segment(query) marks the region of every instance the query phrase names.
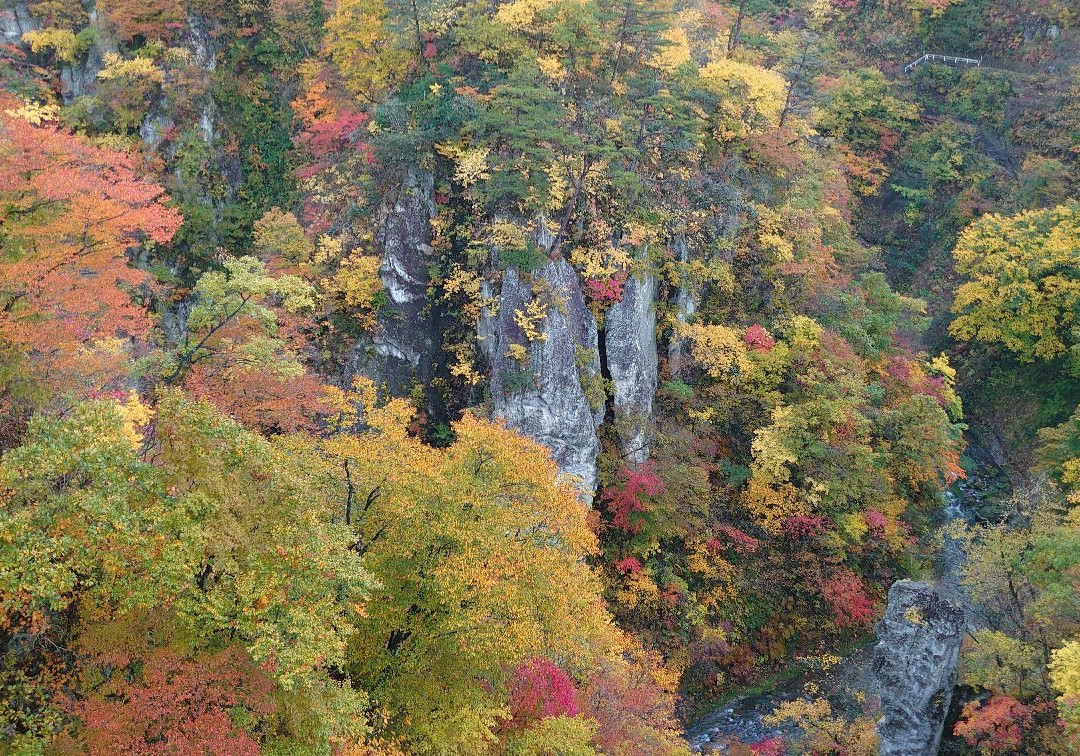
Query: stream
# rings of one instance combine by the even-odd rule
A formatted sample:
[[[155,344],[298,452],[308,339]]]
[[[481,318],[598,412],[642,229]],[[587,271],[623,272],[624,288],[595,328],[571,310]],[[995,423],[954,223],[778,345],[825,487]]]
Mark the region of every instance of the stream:
[[[876,687],[871,670],[875,640],[871,639],[842,658],[832,669],[808,669],[762,693],[732,698],[690,724],[686,729],[685,736],[693,753],[727,753],[733,743],[753,744],[772,737],[797,735],[797,727],[789,725],[779,727],[766,725],[762,720],[781,703],[801,697],[807,684],[816,685],[820,695],[827,697],[840,709],[853,714],[862,713],[855,694],[862,693],[869,699],[876,697]],[[1011,492],[1007,474],[984,448],[972,439],[965,451],[967,477],[944,492],[939,522],[943,526],[957,519],[974,522],[994,516],[997,503]],[[958,569],[963,558],[958,544],[946,537],[937,558],[935,574],[938,585],[949,599],[967,608],[969,602],[959,582]]]

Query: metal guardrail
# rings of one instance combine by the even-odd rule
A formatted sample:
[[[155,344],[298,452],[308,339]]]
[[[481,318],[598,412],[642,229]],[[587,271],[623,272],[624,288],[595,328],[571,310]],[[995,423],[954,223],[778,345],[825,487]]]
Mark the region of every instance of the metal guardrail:
[[[955,56],[932,54],[928,53],[905,66],[904,71],[908,75],[921,64],[935,61],[939,61],[947,65],[951,65],[980,67],[982,64],[982,58],[977,59]]]

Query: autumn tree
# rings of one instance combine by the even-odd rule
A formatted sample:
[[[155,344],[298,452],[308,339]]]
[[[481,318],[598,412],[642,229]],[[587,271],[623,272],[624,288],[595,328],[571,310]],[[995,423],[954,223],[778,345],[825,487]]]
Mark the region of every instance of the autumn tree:
[[[368,103],[378,103],[407,69],[411,62],[407,50],[392,30],[393,17],[386,0],[341,0],[326,23],[323,45],[324,54],[337,65],[346,90],[355,98]]]
[[[46,392],[114,388],[125,376],[134,340],[147,337],[151,323],[136,298],[149,281],[146,274],[129,265],[127,253],[136,247],[168,243],[181,222],[161,187],[139,177],[136,160],[123,152],[95,146],[58,128],[47,111],[6,98],[0,104],[0,242],[0,352],[6,365],[25,359],[39,389]],[[10,401],[10,383],[0,387],[0,399]]]
[[[956,338],[1000,344],[1026,362],[1052,359],[1073,350],[1076,340],[1074,332],[1080,288],[1073,252],[1080,243],[1080,205],[1072,203],[1046,210],[1026,211],[1014,216],[988,215],[978,220],[962,233],[953,252],[957,271],[970,279],[959,287],[953,306],[956,316],[949,328]]]
[[[289,739],[317,748],[332,741],[357,743],[370,731],[364,694],[339,681],[347,640],[373,581],[361,564],[350,532],[326,507],[313,506],[304,488],[303,459],[226,419],[208,403],[190,403],[174,392],[164,395],[153,411],[133,398],[123,403],[104,398],[33,420],[21,446],[5,454],[0,469],[0,525],[10,537],[0,548],[0,614],[5,642],[0,686],[5,730],[29,743],[48,742],[71,716],[84,719],[74,735],[94,742],[125,743],[137,751],[165,738],[176,747],[205,740],[239,746],[251,739],[221,716],[242,707],[263,717],[276,705],[295,713],[260,729],[261,736]],[[217,658],[220,690],[201,675]],[[78,656],[65,653],[72,644],[82,649]],[[109,722],[128,728],[118,734]]]
[[[598,579],[582,559],[596,549],[595,538],[586,526],[585,513],[572,487],[559,479],[549,453],[517,433],[467,415],[454,426],[456,441],[444,450],[429,448],[404,433],[410,408],[400,400],[376,407],[374,386],[361,382],[352,396],[340,395],[344,427],[362,423],[369,429],[357,435],[340,435],[325,442],[326,465],[311,482],[338,506],[339,516],[355,533],[355,549],[384,587],[355,620],[356,633],[349,643],[349,671],[353,680],[390,708],[390,731],[402,735],[418,752],[446,746],[476,751],[514,716],[514,701],[531,716],[574,716],[566,680],[538,657],[555,660],[571,679],[582,679],[599,659],[616,659],[620,639],[601,603]],[[530,688],[533,684],[556,685],[560,702],[540,703],[548,694]],[[641,725],[646,728],[663,727],[664,717],[658,713]],[[521,665],[530,682],[513,683],[513,670]],[[358,405],[365,408],[361,416],[349,409]]]
[[[987,624],[975,632],[961,659],[961,680],[993,694],[988,702],[968,704],[954,731],[974,745],[1002,751],[1027,749],[1054,753],[1063,746],[1055,720],[1059,717],[1066,723],[1066,737],[1075,738],[1075,712],[1072,695],[1074,636],[1079,625],[1075,610],[1078,585],[1076,578],[1078,534],[1076,509],[1062,501],[1059,492],[1045,482],[1017,493],[1001,522],[967,527],[958,521],[947,532],[965,553],[960,578]]]
[[[284,328],[282,322],[316,306],[316,292],[312,286],[294,274],[271,276],[264,261],[252,256],[225,260],[221,270],[204,273],[193,290],[194,305],[188,315],[183,344],[151,358],[166,383],[183,383],[196,397],[206,398],[260,430],[292,432],[311,425],[319,411],[320,382],[308,373],[294,345],[304,343],[299,334]],[[268,222],[258,229],[258,243],[272,248],[295,243],[271,232]]]

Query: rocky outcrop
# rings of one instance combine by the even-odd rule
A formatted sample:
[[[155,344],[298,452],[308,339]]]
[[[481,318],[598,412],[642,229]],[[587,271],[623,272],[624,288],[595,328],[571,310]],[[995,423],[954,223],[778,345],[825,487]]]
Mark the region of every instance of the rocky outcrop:
[[[105,67],[105,53],[116,53],[118,49],[116,42],[97,21],[98,15],[97,10],[91,10],[89,14],[90,24],[95,27],[94,41],[86,51],[84,56],[77,63],[62,66],[60,77],[61,95],[65,104],[70,104],[80,97],[93,94],[96,88],[99,74]]]
[[[596,431],[604,416],[603,399],[591,401],[582,387],[582,375],[591,380],[599,375],[597,328],[593,315],[585,305],[578,274],[562,259],[551,262],[535,273],[533,279],[512,268],[504,273],[497,312],[482,317],[478,333],[491,365],[490,395],[493,416],[505,419],[507,424],[548,447],[562,471],[576,478],[584,500],[591,502],[596,485],[596,462],[600,447]],[[542,322],[538,323],[539,337],[530,340],[515,315],[524,311],[535,298],[546,309]],[[513,344],[527,349],[527,360],[515,359],[509,352]]]
[[[956,680],[958,658],[965,624],[964,611],[945,599],[935,587],[928,584],[904,580],[896,583],[890,588],[886,613],[878,627],[879,641],[874,651],[873,672],[878,685],[883,715],[878,724],[879,752],[883,756],[933,756],[937,752]]]
[[[381,252],[382,262],[379,273],[385,289],[389,306],[381,309],[376,337],[357,344],[351,362],[351,372],[363,374],[384,386],[395,396],[407,393],[415,380],[430,380],[429,370],[433,356],[433,327],[425,313],[431,245],[431,220],[436,212],[432,197],[433,179],[430,174],[415,171],[407,174],[396,192],[384,205],[377,221],[376,243]]]
[[[614,389],[615,425],[622,453],[627,462],[639,464],[647,460],[649,455],[652,405],[657,386],[657,371],[658,363],[656,347],[655,306],[658,279],[650,273],[640,278],[632,276],[625,283],[622,300],[610,306],[605,315],[604,347],[607,367]]]
[[[686,323],[692,320],[696,312],[699,293],[696,287],[684,282],[678,288],[675,295],[675,320],[681,323]],[[677,377],[681,375],[688,358],[687,354],[688,348],[686,340],[676,335],[672,335],[668,345],[668,352],[669,370],[672,376]],[[685,236],[681,234],[674,239],[672,246],[677,262],[686,263],[690,261],[690,251],[688,242]]]
[[[0,40],[4,43],[18,46],[22,45],[22,36],[26,33],[41,28],[40,22],[32,16],[27,3],[17,2],[12,7],[0,9]]]

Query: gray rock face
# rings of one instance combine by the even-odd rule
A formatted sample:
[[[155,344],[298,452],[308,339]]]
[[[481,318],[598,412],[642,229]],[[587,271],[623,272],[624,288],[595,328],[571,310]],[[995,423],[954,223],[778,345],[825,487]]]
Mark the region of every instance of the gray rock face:
[[[491,365],[490,393],[493,415],[549,448],[562,471],[577,478],[583,500],[590,504],[596,485],[596,461],[600,448],[596,430],[603,418],[603,406],[592,407],[582,387],[579,370],[594,376],[599,373],[597,329],[594,317],[585,304],[577,274],[567,262],[558,260],[548,264],[535,274],[540,296],[534,295],[533,284],[513,268],[505,272],[497,313],[484,315],[477,330]],[[535,297],[548,306],[540,329],[545,338],[529,341],[515,320],[515,312],[523,310]],[[528,360],[523,364],[506,354],[513,343],[528,347]]]
[[[879,686],[883,716],[878,723],[879,753],[883,756],[933,756],[937,752],[956,680],[958,658],[965,622],[964,611],[942,597],[935,587],[924,583],[902,580],[890,587],[887,611],[878,628],[879,642],[874,650],[873,672]]]
[[[28,4],[24,2],[16,2],[13,7],[0,9],[0,40],[7,44],[22,46],[22,36],[27,32],[41,28],[41,23],[30,14]]]
[[[676,320],[682,323],[686,323],[693,319],[696,312],[699,293],[695,288],[683,282],[678,289],[676,296]],[[669,369],[672,376],[679,377],[688,359],[688,346],[685,339],[673,335],[668,346]],[[690,261],[690,251],[688,242],[685,235],[679,235],[673,243],[677,261],[684,263]]]
[[[388,388],[393,395],[400,395],[408,389],[414,379],[429,380],[428,369],[432,363],[433,327],[425,313],[429,260],[431,253],[431,220],[436,212],[432,198],[433,179],[430,174],[414,172],[405,176],[397,192],[388,199],[378,217],[376,241],[383,257],[379,273],[390,305],[380,313],[377,335],[371,340],[363,340],[354,350],[350,370],[367,376]]]
[[[657,386],[657,360],[655,322],[655,302],[657,290],[657,279],[651,274],[641,279],[631,276],[626,282],[622,300],[610,307],[606,313],[604,340],[608,370],[614,386],[614,401],[616,424],[621,450],[626,460],[631,463],[639,464],[649,459],[650,419],[653,401]]]
[[[85,57],[76,64],[63,66],[60,77],[62,98],[65,104],[69,104],[80,97],[93,94],[96,88],[99,74],[105,67],[105,54],[118,52],[116,41],[110,37],[101,26],[97,26],[96,42],[87,49]],[[96,26],[97,11],[90,11],[90,23]]]
[[[422,355],[429,347],[430,337],[419,330],[428,284],[427,260],[432,251],[430,222],[435,213],[432,197],[433,179],[431,175],[410,174],[404,180],[392,203],[385,208],[377,239],[382,251],[382,265],[379,272],[394,312],[380,324],[384,327],[375,347],[382,354],[418,367]]]

